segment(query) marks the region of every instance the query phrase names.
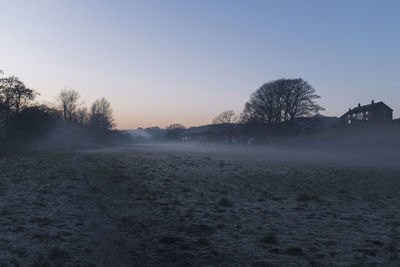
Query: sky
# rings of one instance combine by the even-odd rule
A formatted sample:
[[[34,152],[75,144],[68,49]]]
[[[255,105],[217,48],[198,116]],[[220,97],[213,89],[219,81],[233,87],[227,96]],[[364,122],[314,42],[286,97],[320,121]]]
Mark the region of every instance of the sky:
[[[113,0],[105,1],[97,0],[39,1],[0,0],[0,69],[7,75],[16,75],[28,86],[40,92],[39,102],[55,102],[57,94],[65,87],[79,92],[86,105],[103,96],[111,102],[118,129],[158,126],[164,127],[172,123],[180,123],[188,127],[207,124],[222,111],[232,109],[238,113],[242,111],[249,96],[265,82],[281,78],[303,78],[313,86],[321,97],[319,102],[326,110],[321,114],[329,116],[340,116],[351,107],[376,101],[383,101],[395,110],[393,115],[400,118],[400,1],[302,0],[262,0],[208,0],[196,1],[154,0],[133,1]]]

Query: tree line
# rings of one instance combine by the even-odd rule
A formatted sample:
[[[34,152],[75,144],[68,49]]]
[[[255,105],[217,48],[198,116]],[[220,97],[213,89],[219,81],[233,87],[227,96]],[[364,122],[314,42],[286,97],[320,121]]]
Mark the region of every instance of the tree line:
[[[316,114],[325,109],[314,101],[320,98],[313,87],[309,83],[299,77],[298,79],[280,79],[265,83],[251,95],[249,100],[245,105],[243,112],[238,117],[233,110],[228,110],[221,113],[213,120],[213,124],[230,123],[259,123],[271,127],[275,127],[283,122],[293,121],[297,118],[302,117],[308,117]]]
[[[77,134],[83,135],[94,143],[104,143],[109,141],[110,137],[110,131],[114,125],[114,120],[111,105],[104,97],[95,100],[88,108],[84,105],[79,93],[70,89],[63,89],[58,95],[55,103],[49,104],[40,104],[35,100],[39,94],[36,90],[27,87],[17,76],[0,77],[0,152],[13,151],[32,145],[34,143],[44,142],[52,133],[57,135],[59,142],[68,141],[65,133],[68,131],[68,138],[72,140],[77,137]],[[57,129],[64,130],[57,133]],[[1,71],[0,75],[4,75]]]
[[[259,135],[267,136],[266,135],[287,133],[294,132],[297,120],[311,117],[325,109],[315,101],[321,97],[316,94],[316,90],[306,81],[301,78],[293,79],[281,79],[267,82],[260,86],[256,91],[252,93],[249,100],[245,103],[245,107],[241,114],[237,114],[232,110],[227,110],[222,112],[212,120],[213,128],[207,133],[215,138],[222,137],[232,137],[232,135],[239,135],[247,137]],[[174,139],[181,139],[184,134],[185,126],[178,124],[173,124],[167,128],[168,132],[167,135]]]
[[[110,102],[103,97],[96,100],[88,107],[84,105],[80,95],[77,91],[69,89],[62,89],[58,95],[55,102],[47,105],[37,103],[36,99],[39,94],[36,90],[29,88],[16,76],[6,77],[0,77],[0,152],[15,150],[33,143],[45,140],[51,136],[61,142],[72,140],[81,140],[87,143],[107,144],[111,142],[111,138],[126,141],[130,140],[120,132],[112,131],[114,124],[113,114]],[[324,109],[316,101],[319,97],[313,87],[306,80],[299,79],[279,79],[265,83],[256,90],[245,104],[244,109],[241,114],[237,114],[232,110],[226,110],[214,118],[208,134],[211,139],[216,140],[223,138],[265,136],[274,133],[280,134],[292,130],[297,120],[314,116]],[[172,140],[181,140],[187,137],[186,128],[178,122],[167,127],[165,138]],[[0,70],[0,75],[4,74]]]

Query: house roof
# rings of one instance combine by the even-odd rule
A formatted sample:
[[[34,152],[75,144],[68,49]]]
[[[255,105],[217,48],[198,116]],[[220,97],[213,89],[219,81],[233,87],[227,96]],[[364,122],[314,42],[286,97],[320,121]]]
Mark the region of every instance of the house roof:
[[[394,110],[392,109],[384,103],[382,102],[376,102],[378,103],[373,103],[366,105],[357,107],[350,110],[340,117],[344,117],[350,114],[358,113],[368,111],[372,111],[380,109],[386,109],[392,111]]]

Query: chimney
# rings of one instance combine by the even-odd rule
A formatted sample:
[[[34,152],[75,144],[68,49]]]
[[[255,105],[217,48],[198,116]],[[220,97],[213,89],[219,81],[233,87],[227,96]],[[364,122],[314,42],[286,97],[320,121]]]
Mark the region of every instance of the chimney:
[[[374,104],[375,103],[373,99],[371,102],[371,104]]]
[[[349,112],[350,111],[353,109],[349,108]]]
[[[359,102],[358,107],[361,107],[361,104]]]

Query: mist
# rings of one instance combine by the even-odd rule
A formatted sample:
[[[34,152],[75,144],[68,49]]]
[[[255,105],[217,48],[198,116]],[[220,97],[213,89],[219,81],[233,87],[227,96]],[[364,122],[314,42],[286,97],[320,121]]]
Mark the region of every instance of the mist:
[[[140,149],[152,151],[166,151],[178,153],[184,153],[217,154],[229,157],[239,158],[250,161],[283,162],[294,164],[321,164],[334,165],[346,167],[363,167],[399,168],[400,145],[398,141],[398,136],[400,136],[400,127],[396,126],[387,126],[385,127],[378,127],[355,129],[333,129],[313,135],[309,136],[282,138],[275,138],[267,144],[226,144],[207,142],[181,142],[181,143],[165,141],[149,142],[151,137],[147,135],[147,142],[143,142],[135,144],[135,149]],[[126,149],[132,146],[128,145]],[[121,149],[120,147],[115,150]]]
[[[20,1],[1,1],[0,100],[0,266],[253,266],[400,266],[400,132],[399,49],[400,1],[168,1]]]
[[[259,266],[282,265],[398,265],[400,257],[396,231],[400,217],[397,204],[400,199],[400,164],[400,122],[393,119],[393,109],[380,101],[351,108],[340,117],[326,117],[319,114],[324,108],[317,103],[320,97],[310,83],[302,79],[279,79],[262,84],[249,98],[242,113],[226,110],[217,115],[210,124],[191,127],[175,122],[165,128],[155,127],[126,130],[116,129],[111,103],[103,97],[86,106],[78,91],[62,89],[54,103],[39,104],[34,101],[37,94],[15,76],[0,79],[0,223],[7,226],[0,241],[0,263],[7,265],[32,265],[36,266],[63,265],[137,266],[227,265]]]

